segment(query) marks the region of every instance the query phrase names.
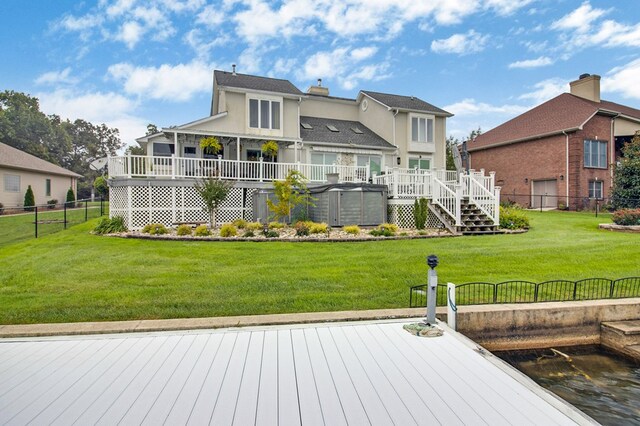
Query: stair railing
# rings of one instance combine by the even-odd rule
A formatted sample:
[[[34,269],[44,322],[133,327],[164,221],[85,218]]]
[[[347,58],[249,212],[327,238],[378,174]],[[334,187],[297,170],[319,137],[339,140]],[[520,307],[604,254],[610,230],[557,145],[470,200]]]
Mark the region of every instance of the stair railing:
[[[468,193],[469,201],[474,204],[490,219],[497,225],[499,222],[499,195],[500,187],[493,187],[493,191],[487,189],[485,180],[480,181],[472,174],[464,176],[463,184],[466,188]]]
[[[454,189],[452,189],[438,178],[434,176],[432,178],[432,188],[433,194],[432,198],[433,204],[437,205],[444,212],[455,221],[455,226],[461,226],[461,208],[460,210],[462,195],[462,187],[459,185],[455,185]]]

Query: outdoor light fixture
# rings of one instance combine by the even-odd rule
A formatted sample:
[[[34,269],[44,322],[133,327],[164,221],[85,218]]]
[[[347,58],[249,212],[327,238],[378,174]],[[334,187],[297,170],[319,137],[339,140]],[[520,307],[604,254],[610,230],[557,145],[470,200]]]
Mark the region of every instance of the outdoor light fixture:
[[[401,158],[399,157],[397,157],[397,164],[398,166],[401,165]]]
[[[528,178],[525,178],[524,181],[526,183],[528,183]]]
[[[430,268],[433,269],[438,265],[439,261],[437,255],[429,255],[427,258],[427,263]]]
[[[560,180],[563,181],[564,179],[564,175],[560,175]]]

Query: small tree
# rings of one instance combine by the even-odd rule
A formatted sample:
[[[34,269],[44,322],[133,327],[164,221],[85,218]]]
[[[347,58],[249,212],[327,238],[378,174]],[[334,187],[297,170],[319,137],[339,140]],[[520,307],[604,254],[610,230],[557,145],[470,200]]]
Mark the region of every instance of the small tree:
[[[71,206],[73,206],[75,203],[75,196],[74,192],[72,188],[68,188],[70,189],[67,191],[66,199],[66,203]]]
[[[34,194],[30,185],[29,185],[25,194],[24,201],[24,210],[27,211],[32,211],[34,210],[35,202]]]
[[[413,210],[414,220],[416,229],[420,230],[425,228],[426,223],[428,215],[428,200],[425,198],[415,199]]]
[[[95,190],[100,196],[104,197],[107,195],[108,191],[108,185],[106,179],[102,176],[98,176],[94,181],[93,185]]]
[[[312,204],[312,199],[309,194],[309,191],[306,184],[307,178],[296,170],[290,170],[285,180],[277,180],[273,182],[274,190],[274,195],[277,200],[277,204],[267,198],[268,208],[272,211],[277,221],[287,217],[291,222],[291,215],[296,206],[302,206],[305,208]]]
[[[226,181],[210,177],[196,183],[195,187],[197,191],[202,198],[205,204],[204,210],[209,214],[209,224],[211,228],[216,228],[216,215],[219,208],[235,184],[233,181]]]
[[[631,141],[625,144],[621,151],[623,155],[618,166],[615,167],[614,174],[614,182],[612,194],[612,204],[615,210],[626,208],[636,208],[640,207],[640,131],[637,131]]]

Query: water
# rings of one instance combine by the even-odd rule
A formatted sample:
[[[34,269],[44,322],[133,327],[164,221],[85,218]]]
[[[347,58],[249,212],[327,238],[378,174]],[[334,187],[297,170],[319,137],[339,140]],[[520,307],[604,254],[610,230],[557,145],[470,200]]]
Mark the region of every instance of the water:
[[[585,347],[557,348],[557,351],[549,350],[542,350],[522,352],[507,352],[495,354],[531,378],[539,384],[562,398],[604,425],[640,425],[640,365],[598,347],[591,346]]]

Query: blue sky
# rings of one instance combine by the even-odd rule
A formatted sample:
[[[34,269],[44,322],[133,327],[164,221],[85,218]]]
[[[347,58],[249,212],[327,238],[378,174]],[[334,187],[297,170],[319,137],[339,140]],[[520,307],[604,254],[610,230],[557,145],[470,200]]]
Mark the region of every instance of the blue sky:
[[[334,96],[355,97],[360,89],[417,96],[456,115],[448,121],[448,133],[461,138],[477,127],[487,130],[568,89],[568,82],[585,73],[602,75],[602,98],[640,108],[640,5],[638,0],[605,1],[601,0],[309,0],[270,1],[254,0],[102,0],[81,2],[68,0],[1,0],[0,10],[4,25],[0,26],[0,90],[23,91],[39,98],[44,112],[72,119],[81,118],[119,128],[124,143],[145,134],[147,122],[163,127],[181,124],[209,115],[213,69],[229,70],[235,62],[239,72],[289,79],[303,91],[320,77]]]

